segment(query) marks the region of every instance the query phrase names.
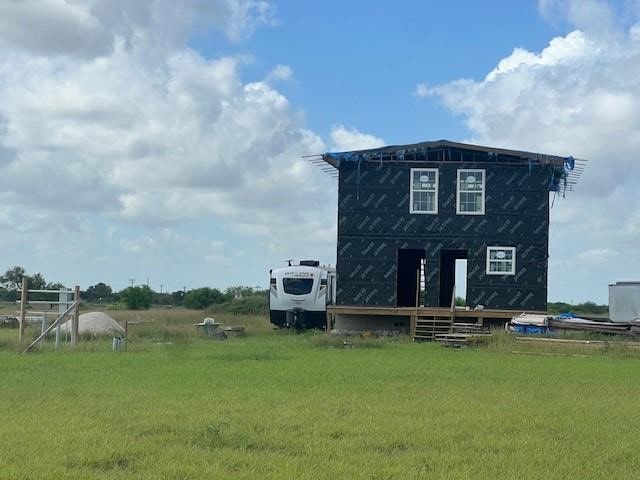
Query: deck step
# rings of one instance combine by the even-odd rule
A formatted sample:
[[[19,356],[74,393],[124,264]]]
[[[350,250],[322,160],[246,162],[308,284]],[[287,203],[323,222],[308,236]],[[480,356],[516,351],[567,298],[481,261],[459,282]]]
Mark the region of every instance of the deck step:
[[[453,324],[450,317],[432,316],[419,316],[416,320],[414,335],[414,340],[434,340],[436,335],[451,333]]]
[[[462,347],[462,346],[475,345],[485,342],[492,336],[488,333],[482,333],[478,334],[472,333],[450,333],[448,334],[436,334],[434,340],[445,346]]]

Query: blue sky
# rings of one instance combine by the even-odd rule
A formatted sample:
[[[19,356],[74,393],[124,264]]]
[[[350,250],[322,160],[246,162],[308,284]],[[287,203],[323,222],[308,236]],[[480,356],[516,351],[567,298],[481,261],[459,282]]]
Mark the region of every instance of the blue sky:
[[[426,139],[463,137],[469,134],[463,123],[435,102],[424,102],[412,95],[417,82],[440,84],[456,78],[482,78],[500,58],[509,55],[516,46],[539,51],[553,36],[563,32],[540,17],[536,1],[489,1],[427,2],[423,1],[381,2],[352,1],[296,2],[276,2],[277,25],[256,32],[248,41],[238,45],[223,45],[219,35],[197,36],[191,41],[194,48],[209,56],[243,53],[253,56],[253,62],[243,68],[243,77],[248,81],[262,78],[277,64],[289,64],[295,73],[294,80],[279,87],[295,107],[304,112],[308,127],[326,137],[330,135],[331,126],[337,124],[351,125],[382,138],[389,143],[409,143]]]
[[[0,2],[0,252],[0,270],[21,264],[30,273],[41,272],[48,280],[86,287],[101,281],[121,290],[132,280],[166,291],[203,286],[266,285],[268,269],[289,258],[314,257],[331,264],[335,258],[336,182],[301,157],[334,149],[352,149],[442,138],[591,159],[578,190],[555,203],[551,226],[549,300],[607,301],[607,283],[636,279],[640,264],[637,239],[640,235],[640,163],[635,160],[640,144],[640,8],[638,2],[589,0],[405,2],[308,2],[253,0],[157,0],[153,2],[30,0],[23,2]]]

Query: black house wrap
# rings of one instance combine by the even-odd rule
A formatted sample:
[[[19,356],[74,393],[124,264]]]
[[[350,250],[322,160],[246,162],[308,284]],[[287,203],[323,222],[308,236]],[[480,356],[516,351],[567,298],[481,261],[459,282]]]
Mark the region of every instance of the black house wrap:
[[[421,275],[424,287],[423,302],[426,307],[450,306],[455,276],[455,259],[467,258],[467,306],[511,310],[546,310],[550,191],[564,193],[574,182],[574,159],[441,141],[411,145],[384,147],[379,149],[325,154],[322,159],[339,170],[337,264],[337,306],[416,306],[416,289]],[[412,169],[437,169],[437,213],[411,213]],[[458,171],[466,169],[484,171],[475,176],[483,177],[484,197],[483,212],[458,212]],[[493,247],[492,258],[508,259],[488,265],[488,247]]]

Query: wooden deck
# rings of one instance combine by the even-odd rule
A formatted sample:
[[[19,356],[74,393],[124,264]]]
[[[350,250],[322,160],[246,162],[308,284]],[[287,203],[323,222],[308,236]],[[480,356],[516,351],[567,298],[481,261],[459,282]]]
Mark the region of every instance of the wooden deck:
[[[392,307],[338,306],[332,305],[327,307],[327,331],[330,331],[335,315],[361,316],[364,322],[366,317],[377,316],[393,316],[410,317],[410,335],[415,339],[435,339],[437,335],[450,333],[455,322],[460,319],[469,324],[473,323],[481,325],[484,319],[501,319],[508,320],[525,312],[521,310],[500,310],[494,309],[472,310],[442,307]],[[546,312],[530,311],[525,313],[540,314],[546,314]]]
[[[327,314],[361,315],[364,316],[374,315],[395,316],[451,316],[453,312],[455,318],[502,318],[509,319],[522,313],[539,314],[545,316],[546,312],[535,311],[509,310],[486,309],[480,310],[466,310],[457,308],[452,311],[449,307],[379,307],[341,306],[331,305],[327,307]]]

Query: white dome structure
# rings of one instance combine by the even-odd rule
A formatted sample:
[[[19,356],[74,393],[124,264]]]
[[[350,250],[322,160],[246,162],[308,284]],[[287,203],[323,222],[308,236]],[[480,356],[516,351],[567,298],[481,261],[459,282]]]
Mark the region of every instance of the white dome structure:
[[[79,320],[78,331],[79,335],[110,336],[124,336],[124,328],[114,319],[105,313],[101,312],[90,312],[79,315]],[[71,333],[71,320],[69,320],[60,326],[62,333]]]

